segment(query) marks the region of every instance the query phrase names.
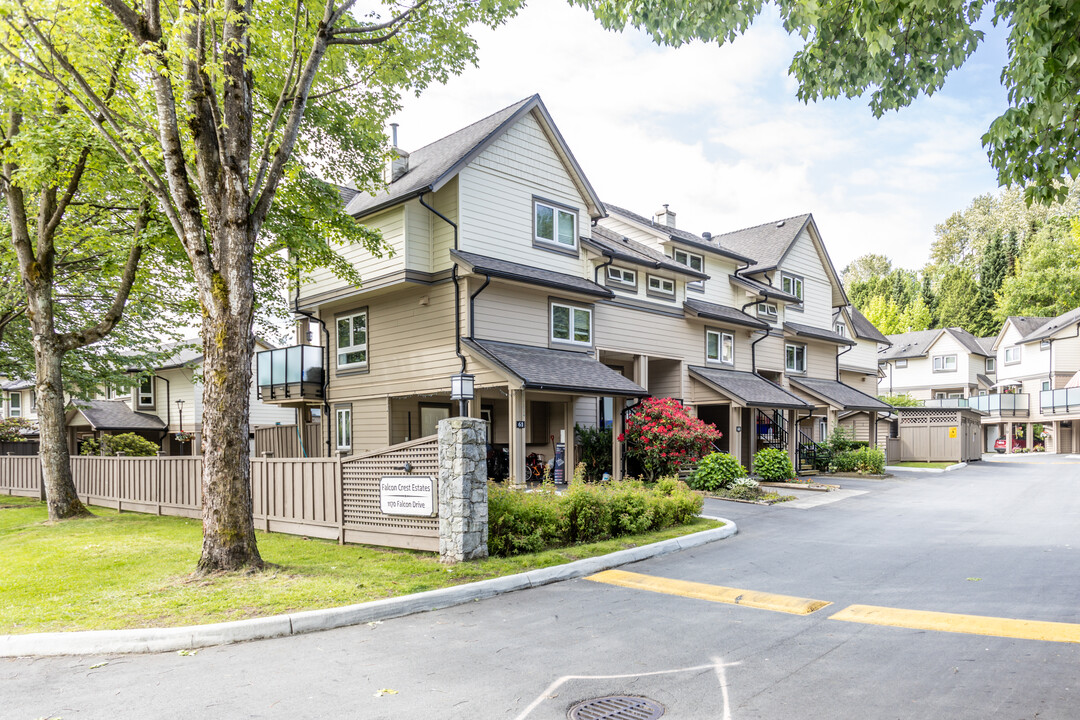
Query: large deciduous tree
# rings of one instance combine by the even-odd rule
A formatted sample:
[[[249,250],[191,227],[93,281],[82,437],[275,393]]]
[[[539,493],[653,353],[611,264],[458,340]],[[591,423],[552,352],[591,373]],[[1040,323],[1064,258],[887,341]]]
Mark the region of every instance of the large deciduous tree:
[[[164,0],[76,0],[62,5],[52,0],[2,0],[6,36],[0,40],[10,60],[60,89],[69,104],[83,113],[135,173],[170,224],[187,254],[202,314],[204,439],[203,544],[199,567],[202,572],[262,567],[251,518],[248,415],[257,257],[322,241],[318,219],[340,210],[335,193],[312,179],[309,168],[332,180],[356,182],[362,190],[378,187],[387,150],[382,126],[403,89],[418,89],[460,70],[475,57],[475,44],[465,29],[472,23],[498,24],[518,5],[509,0],[420,0],[408,5],[387,4],[382,11],[355,8],[355,0],[268,0]],[[313,216],[307,233],[272,232],[273,208],[283,195],[288,212]],[[117,94],[123,103],[108,103],[102,69],[118,54],[123,51]],[[333,228],[378,249],[377,234]]]
[[[814,0],[777,0],[777,5],[785,28],[805,41],[794,57],[789,70],[799,84],[798,97],[804,101],[867,94],[874,116],[909,105],[915,98],[939,91],[949,73],[962,66],[985,37],[976,24],[985,14],[1008,28],[1008,61],[1001,74],[1010,105],[992,123],[982,139],[1001,186],[1022,185],[1028,198],[1043,201],[1063,198],[1068,190],[1058,181],[1080,178],[1080,18],[1080,4],[1066,0],[1035,2],[968,0],[881,0],[877,2],[818,2]],[[634,0],[570,0],[589,9],[609,28],[640,27],[660,43],[677,45],[692,39],[729,41],[746,31],[765,4],[760,0],[690,3],[647,3]]]

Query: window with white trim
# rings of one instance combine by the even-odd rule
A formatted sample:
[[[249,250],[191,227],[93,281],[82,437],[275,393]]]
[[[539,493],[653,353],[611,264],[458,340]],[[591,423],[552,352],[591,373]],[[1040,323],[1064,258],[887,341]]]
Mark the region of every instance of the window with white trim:
[[[963,393],[949,393],[948,396],[949,399],[959,399],[963,398]]]
[[[367,310],[350,315],[339,317],[337,321],[338,344],[337,351],[337,368],[362,368],[368,365]]]
[[[108,399],[129,399],[131,395],[131,390],[130,386],[126,387],[119,387],[109,386],[107,395]]]
[[[17,392],[13,392],[9,394],[9,413],[10,417],[22,417],[22,412],[21,393]]]
[[[30,410],[33,414],[37,409],[37,401],[36,390],[31,389],[30,392]]]
[[[555,342],[563,342],[582,345],[591,345],[592,341],[591,332],[591,319],[592,313],[590,309],[555,303],[551,304],[551,340]]]
[[[351,439],[352,433],[352,423],[351,408],[338,408],[336,411],[336,422],[337,436],[336,448],[340,451],[349,451],[352,447]]]
[[[577,248],[576,215],[573,211],[537,200],[534,203],[534,237],[538,242],[551,244],[571,249]]]
[[[906,368],[908,365],[908,359],[897,359],[896,362],[896,368],[900,369],[901,368]]]
[[[718,331],[706,330],[706,339],[707,361],[725,364],[734,364],[734,339],[732,334]]]
[[[990,357],[986,359],[985,368],[987,373],[994,373],[996,370],[996,358]]]
[[[1005,348],[1005,363],[1006,365],[1018,363],[1021,361],[1022,353],[1021,355],[1022,347],[1020,346],[1013,346]]]
[[[636,286],[636,271],[629,269],[612,266],[607,267],[607,279],[609,283],[633,287]]]
[[[933,372],[954,372],[957,368],[957,356],[954,354],[950,355],[933,356]]]
[[[1046,380],[1048,381],[1042,381],[1042,391],[1048,391],[1051,389],[1050,385],[1050,381]]]
[[[673,258],[675,262],[690,268],[698,272],[704,272],[704,261],[703,256],[680,249],[673,249]],[[700,290],[704,288],[704,280],[695,280],[687,283],[687,287],[691,289]]]
[[[945,399],[946,397],[946,393],[944,392],[935,392],[934,395],[934,399]]]
[[[774,303],[763,303],[758,304],[757,309],[758,315],[773,320],[777,319],[778,315],[778,306]]]
[[[137,401],[139,406],[144,408],[156,406],[154,392],[155,378],[151,376],[141,380],[138,390],[138,397]]]
[[[652,293],[667,296],[674,296],[675,292],[675,284],[674,280],[651,275],[648,275],[648,291]]]
[[[835,327],[836,333],[842,337],[847,337],[847,331],[846,324],[842,322],[838,322]]]
[[[785,369],[790,372],[805,373],[807,367],[806,346],[801,344],[786,344],[785,349]]]
[[[783,291],[798,298],[801,303],[803,299],[803,278],[798,276],[782,273],[781,278],[781,287]]]

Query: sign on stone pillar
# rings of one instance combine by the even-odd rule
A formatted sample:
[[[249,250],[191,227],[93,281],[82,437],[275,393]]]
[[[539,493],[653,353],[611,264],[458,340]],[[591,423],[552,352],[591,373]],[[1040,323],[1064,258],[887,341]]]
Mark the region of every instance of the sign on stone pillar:
[[[439,471],[438,486],[438,499],[440,560],[446,564],[488,557],[488,506],[487,485],[486,422],[480,419],[456,417],[438,422]]]

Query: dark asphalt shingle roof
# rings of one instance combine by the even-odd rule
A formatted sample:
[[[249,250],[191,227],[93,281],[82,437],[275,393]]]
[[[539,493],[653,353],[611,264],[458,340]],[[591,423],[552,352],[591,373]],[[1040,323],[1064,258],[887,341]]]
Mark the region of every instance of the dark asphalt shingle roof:
[[[995,355],[993,347],[996,341],[996,336],[990,336],[992,337],[976,338],[977,341],[987,357],[994,357]]]
[[[755,263],[742,272],[751,274],[775,268],[810,218],[810,213],[775,221],[714,236],[714,240],[738,252],[755,258]]]
[[[797,304],[801,302],[797,296],[784,292],[780,289],[766,283],[740,275],[729,275],[731,281],[744,287],[752,290],[766,297]]]
[[[473,351],[522,380],[526,389],[564,391],[603,396],[648,397],[648,391],[584,352],[561,350],[486,340],[466,339],[461,341]]]
[[[1042,324],[1035,330],[1024,336],[1024,342],[1040,341],[1049,338],[1064,328],[1070,326],[1080,323],[1080,308],[1076,308],[1063,314],[1049,320]]]
[[[825,399],[830,403],[845,410],[888,411],[892,409],[890,405],[841,382],[834,380],[815,378],[792,377],[788,379],[792,384]]]
[[[17,391],[29,388],[35,387],[35,382],[31,380],[12,380],[6,382],[0,383],[0,390],[9,391]]]
[[[605,298],[614,297],[614,292],[590,280],[577,276],[561,273],[459,250],[451,250],[451,257],[466,265],[471,271],[495,277],[548,287]]]
[[[1041,317],[1009,316],[1008,319],[1016,327],[1022,338],[1026,339],[1030,335],[1036,332],[1042,326],[1055,318]]]
[[[684,303],[684,308],[699,317],[759,329],[767,329],[769,324],[752,317],[735,308],[693,299],[687,299]]]
[[[134,412],[126,401],[120,400],[96,400],[92,401],[75,403],[74,408],[83,415],[95,430],[162,430],[167,426],[159,417],[150,414]]]
[[[811,406],[796,396],[788,392],[778,385],[756,374],[742,371],[728,370],[699,366],[688,366],[690,374],[727,396],[746,407],[787,408],[809,409]]]
[[[853,325],[853,332],[856,337],[887,345],[891,344],[888,338],[877,329],[855,306],[848,305],[848,313]],[[991,344],[994,338],[990,338]]]
[[[660,233],[666,234],[670,239],[704,250],[720,254],[743,263],[750,263],[754,260],[741,252],[718,242],[715,236],[710,240],[681,229],[658,223],[651,219],[621,207],[605,203],[605,208],[614,213],[639,224],[649,227]]]
[[[593,246],[601,252],[623,261],[647,267],[661,268],[700,279],[708,279],[709,276],[676,262],[662,253],[601,226],[591,228],[591,238],[581,238],[582,243]]]
[[[994,381],[987,376],[983,374],[977,374],[977,380],[985,385],[989,388],[993,386]]]
[[[979,338],[977,338],[971,333],[959,327],[950,327],[945,329],[971,353],[984,356],[992,354],[988,352],[980,342]]]
[[[786,322],[782,325],[785,331],[790,332],[799,337],[804,337],[821,340],[837,344],[853,346],[855,342],[848,338],[830,330],[798,323],[790,322]]]
[[[943,331],[939,329],[932,329],[898,334],[892,334],[887,336],[892,345],[879,353],[879,360],[889,360],[921,357],[926,355],[930,344],[934,342]]]

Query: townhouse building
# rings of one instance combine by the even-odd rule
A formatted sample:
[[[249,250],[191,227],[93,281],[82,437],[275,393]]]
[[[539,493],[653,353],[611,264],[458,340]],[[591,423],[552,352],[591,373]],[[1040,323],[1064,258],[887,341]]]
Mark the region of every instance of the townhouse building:
[[[33,381],[12,379],[0,381],[0,419],[11,417],[19,417],[33,421],[37,419],[36,395]]]
[[[879,394],[905,394],[919,401],[963,399],[992,393],[996,382],[997,360],[993,347],[996,338],[978,338],[958,327],[893,334],[887,336],[890,346],[882,349],[877,357],[883,372],[878,384]]]
[[[567,466],[572,468],[574,424],[612,426],[615,474],[622,472],[618,439],[624,418],[639,397],[675,397],[723,433],[719,446],[747,463],[757,447],[782,447],[794,456],[826,434],[844,412],[889,410],[871,394],[876,384],[878,339],[856,329],[844,292],[812,216],[804,215],[717,236],[682,231],[667,206],[651,218],[600,201],[539,97],[534,95],[410,154],[401,150],[387,169],[388,190],[373,197],[342,191],[348,215],[379,230],[394,253],[374,258],[359,248],[339,248],[366,280],[359,289],[325,271],[306,277],[297,294],[298,336],[318,341],[258,354],[258,381],[261,400],[287,408],[323,408],[332,449],[350,454],[377,449],[433,434],[438,421],[458,412],[450,392],[452,377],[471,376],[476,391],[465,411],[489,421],[489,444],[506,449],[510,482],[523,481],[527,454],[550,455],[565,441]]]

